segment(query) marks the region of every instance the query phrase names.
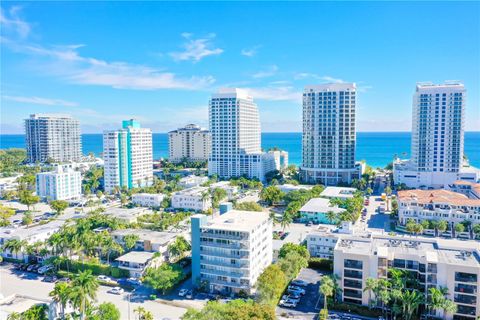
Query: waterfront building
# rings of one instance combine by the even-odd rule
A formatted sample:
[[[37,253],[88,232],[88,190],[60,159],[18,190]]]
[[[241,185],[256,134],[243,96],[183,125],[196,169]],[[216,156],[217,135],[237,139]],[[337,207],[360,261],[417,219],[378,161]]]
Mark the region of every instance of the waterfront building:
[[[208,164],[209,175],[215,174],[222,178],[229,179],[227,178],[246,176],[249,178],[265,179],[265,174],[276,169],[275,160],[273,154],[263,153],[261,150],[261,134],[259,114],[257,105],[253,102],[253,97],[249,95],[247,91],[240,89],[220,89],[217,93],[213,94],[209,103],[209,124],[212,137],[212,148]]]
[[[122,124],[122,129],[116,130],[105,131],[103,135],[104,165],[104,180],[106,192],[114,192],[116,187],[132,189],[131,188],[148,186],[153,183],[152,134],[151,130],[146,128],[141,128],[139,123],[134,120],[125,120]]]
[[[466,195],[468,198],[473,199],[480,199],[480,183],[475,183],[467,181],[458,180],[448,186],[448,189],[452,191]]]
[[[473,241],[465,241],[415,237],[380,235],[372,234],[367,236],[343,236],[337,242],[334,249],[334,274],[340,278],[339,285],[341,289],[341,300],[345,302],[362,305],[369,306],[369,290],[365,290],[367,278],[374,278],[388,279],[388,269],[395,268],[409,271],[419,283],[421,292],[427,293],[429,288],[435,287],[437,288],[444,287],[448,289],[448,298],[457,303],[457,311],[453,314],[446,314],[445,319],[464,320],[476,320],[480,315],[480,300],[478,296],[480,285],[480,243]],[[434,310],[432,316],[443,317],[442,310]],[[375,295],[371,294],[374,302]]]
[[[41,172],[36,174],[36,192],[39,197],[48,200],[79,200],[82,196],[82,178],[81,173],[67,166],[57,165],[54,171],[48,172]]]
[[[182,128],[168,132],[169,140],[169,160],[174,163],[177,163],[183,161],[193,162],[198,161],[207,161],[211,148],[211,136],[209,131],[201,128],[198,125],[190,124]]]
[[[438,85],[428,83],[417,84],[413,99],[411,151],[411,160],[403,160],[397,159],[394,163],[394,183],[399,184],[404,184],[412,188],[441,188],[458,180],[463,180],[475,182],[480,178],[480,170],[470,167],[464,157],[464,132],[466,97],[466,90],[463,84],[459,82],[448,82]]]
[[[27,119],[25,119],[25,140],[27,156],[27,162],[31,163],[48,161],[59,162],[79,161],[82,157],[82,148],[79,121],[66,115],[42,114],[33,114]]]
[[[467,195],[449,190],[405,190],[403,191],[398,191],[398,210],[399,222],[404,225],[411,219],[416,222],[421,222],[425,220],[442,221],[455,224],[469,221],[474,225],[480,223],[480,199],[476,198],[469,199]]]
[[[361,176],[361,170],[355,162],[356,134],[355,122],[356,102],[356,85],[352,83],[334,83],[328,84],[306,86],[303,95],[303,124],[302,147],[302,164],[300,168],[302,180],[309,183],[317,183],[334,186],[340,183],[350,183]]]
[[[196,187],[174,192],[171,197],[171,207],[177,209],[191,210],[201,212],[205,211],[211,208],[212,204],[210,195],[208,187]]]
[[[267,153],[272,155],[274,160],[275,166],[275,170],[281,171],[287,168],[288,166],[288,153],[287,151],[279,150],[271,150]]]
[[[165,194],[158,194],[142,193],[132,194],[132,202],[136,205],[138,205],[144,207],[159,208],[165,198]]]
[[[272,263],[272,222],[269,217],[268,213],[260,212],[254,213],[246,211],[232,210],[214,218],[199,214],[191,217],[192,253],[192,282],[195,287],[200,283],[205,282],[211,292],[220,292],[224,294],[237,294],[243,291],[250,295],[258,278],[265,268]]]

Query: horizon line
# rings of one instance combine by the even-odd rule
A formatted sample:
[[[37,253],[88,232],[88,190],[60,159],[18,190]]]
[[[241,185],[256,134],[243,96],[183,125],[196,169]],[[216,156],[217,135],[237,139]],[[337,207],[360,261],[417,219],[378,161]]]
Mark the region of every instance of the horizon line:
[[[355,133],[410,133],[413,131],[358,131]],[[283,133],[281,134],[290,133],[302,133],[302,131],[262,131],[261,134],[266,133]],[[25,133],[0,133],[0,135],[25,135]],[[480,130],[466,130],[463,132],[476,133],[480,133]],[[103,132],[93,132],[91,133],[81,133],[81,135],[88,134],[93,134],[91,135],[99,134],[103,134]],[[152,132],[152,134],[167,134],[170,132]]]

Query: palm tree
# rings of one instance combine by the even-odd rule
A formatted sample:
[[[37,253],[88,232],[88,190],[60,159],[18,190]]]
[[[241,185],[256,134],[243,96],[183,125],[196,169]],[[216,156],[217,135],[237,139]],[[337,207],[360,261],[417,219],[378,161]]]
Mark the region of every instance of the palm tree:
[[[12,253],[15,254],[15,257],[18,261],[18,254],[23,248],[27,246],[27,242],[24,240],[13,239],[9,239],[4,243],[3,248],[4,250],[8,250]]]
[[[292,215],[286,212],[285,212],[280,223],[281,227],[282,227],[283,231],[293,222],[293,218]]]
[[[336,219],[336,213],[334,211],[330,210],[325,213],[325,216],[330,223],[333,224]]]
[[[60,305],[60,307],[61,319],[65,319],[65,308],[67,304],[70,300],[71,294],[71,288],[69,284],[64,282],[58,282],[57,284],[56,282],[54,289],[49,294],[49,296],[53,298],[51,299]]]
[[[412,291],[407,290],[403,292],[402,297],[402,309],[403,315],[405,320],[409,320],[413,318],[414,315],[417,311],[419,306],[424,302],[424,298],[422,294],[420,294],[420,292],[416,290],[412,290]]]
[[[445,319],[447,318],[447,314],[451,314],[456,312],[457,310],[457,305],[452,301],[448,299],[444,299],[441,309],[443,310],[443,318]]]
[[[80,320],[84,319],[86,308],[89,303],[89,300],[96,300],[96,292],[99,286],[97,278],[93,275],[91,270],[87,270],[79,272],[75,278],[72,283],[71,295],[71,299],[75,307],[79,309],[80,313]]]
[[[324,304],[323,308],[327,310],[328,310],[327,305],[327,301],[328,297],[333,295],[334,293],[334,284],[332,278],[328,276],[324,276],[321,278],[321,282],[320,286],[319,291],[324,297]]]
[[[141,320],[153,320],[153,316],[151,312],[146,310],[146,309],[140,306],[135,309],[134,308],[134,313],[137,313],[138,315],[138,319]]]
[[[429,297],[427,305],[430,314],[431,313],[436,314],[436,310],[440,310],[442,308],[444,300],[445,300],[445,296],[448,292],[448,289],[444,287],[440,287],[442,288],[430,288],[429,291]]]
[[[368,291],[369,297],[369,308],[371,308],[373,304],[372,297],[372,292],[376,290],[378,286],[378,282],[377,279],[371,278],[367,278],[366,282],[365,283],[365,288],[363,289],[364,293],[366,291]]]

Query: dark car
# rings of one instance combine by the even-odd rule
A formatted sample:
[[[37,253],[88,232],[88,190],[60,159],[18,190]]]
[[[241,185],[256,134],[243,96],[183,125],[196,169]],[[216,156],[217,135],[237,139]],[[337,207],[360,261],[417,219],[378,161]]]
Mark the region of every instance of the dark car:
[[[52,283],[57,282],[58,278],[57,277],[53,275],[49,275],[49,276],[44,277],[43,281],[46,282]]]
[[[64,282],[69,283],[71,280],[67,277],[62,278],[58,279],[58,282]]]

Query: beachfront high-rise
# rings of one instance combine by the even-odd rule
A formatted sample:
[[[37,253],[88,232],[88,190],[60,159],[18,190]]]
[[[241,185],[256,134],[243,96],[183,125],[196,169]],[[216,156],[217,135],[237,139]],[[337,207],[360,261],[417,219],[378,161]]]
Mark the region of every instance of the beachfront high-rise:
[[[212,95],[209,105],[209,124],[212,137],[212,148],[209,159],[208,165],[209,175],[217,174],[219,177],[224,178],[246,176],[250,178],[256,178],[263,180],[267,172],[275,169],[274,156],[261,152],[261,134],[259,114],[257,105],[253,102],[253,97],[249,95],[247,91],[236,88],[225,88]]]
[[[152,131],[146,128],[141,128],[139,123],[134,120],[125,120],[122,124],[122,129],[103,132],[104,168],[104,175],[105,191],[110,192],[114,191],[116,187],[125,188],[141,187],[149,185],[153,182]]]
[[[197,125],[193,124],[188,124],[187,126],[169,132],[169,160],[172,162],[177,163],[185,160],[193,162],[198,161],[207,161],[211,148],[211,139],[209,131],[201,128]]]
[[[57,162],[61,162],[76,161],[80,160],[82,156],[81,145],[80,128],[79,121],[66,115],[44,114],[33,114],[27,119],[25,119],[25,135],[27,155],[27,162],[31,163],[40,162],[44,162],[50,160]]]
[[[456,180],[462,179],[475,182],[479,177],[478,170],[467,165],[463,160],[464,152],[464,131],[466,96],[465,86],[459,82],[447,82],[443,84],[437,85],[429,83],[423,83],[417,84],[413,99],[411,151],[411,159],[407,161],[397,160],[394,164],[394,180],[396,184],[404,183],[408,186],[417,188],[422,186],[440,188],[452,183]]]
[[[355,150],[356,136],[355,123],[356,87],[354,83],[334,83],[328,84],[306,86],[303,95],[303,124],[301,177],[305,182],[314,183],[321,183],[327,185],[336,185],[340,183],[351,183],[353,179],[358,179],[362,171],[355,165]]]

